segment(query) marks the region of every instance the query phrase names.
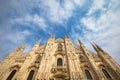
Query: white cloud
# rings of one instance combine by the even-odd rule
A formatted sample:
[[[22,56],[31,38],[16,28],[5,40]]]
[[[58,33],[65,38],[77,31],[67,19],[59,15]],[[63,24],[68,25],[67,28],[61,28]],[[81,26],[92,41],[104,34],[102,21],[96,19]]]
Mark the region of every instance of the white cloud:
[[[40,17],[37,15],[36,14],[33,18],[33,22],[39,26],[39,27],[43,29],[43,31],[46,31],[47,25],[45,24],[47,24],[44,18]]]
[[[76,5],[81,6],[85,3],[86,0],[73,0],[73,1]]]
[[[19,45],[24,44],[26,37],[30,35],[31,33],[27,30],[23,30],[25,31],[16,31],[9,33],[5,33],[4,31],[4,35],[2,38],[0,35],[0,42],[1,40],[0,45],[1,45],[0,48],[0,61],[4,59],[7,55],[18,47],[18,45],[21,46]]]
[[[98,0],[93,0],[93,4],[89,11],[87,15],[90,15],[94,13],[94,11],[99,10],[97,9],[102,10],[106,10],[104,7],[105,3],[105,0],[101,0],[97,1]]]
[[[84,4],[86,0],[71,0],[73,1],[69,0],[66,0],[62,3],[59,2],[55,0],[46,0],[48,1],[43,1],[42,4],[44,7],[43,6],[44,10],[48,13],[47,15],[51,22],[64,23],[64,21],[69,19],[72,15],[73,11],[74,10],[76,6],[80,6],[84,5]]]
[[[24,42],[25,38],[29,35],[32,34],[27,30],[24,31],[20,32],[22,31],[14,32],[14,34],[10,33],[12,34],[8,34],[6,38],[8,38],[5,40],[8,40],[12,43],[17,44],[21,44],[19,43]]]
[[[30,22],[35,23],[33,24],[38,25],[38,28],[43,29],[41,30],[46,31],[47,26],[48,27],[45,19],[41,17],[36,14],[37,15],[27,15],[23,17],[12,19],[10,20],[10,24],[12,24],[12,25],[17,23],[20,24],[30,25]],[[33,26],[32,26],[30,27],[35,27]]]
[[[120,46],[118,43],[119,43],[120,37],[119,38],[120,32],[120,22],[119,24],[120,18],[119,19],[120,14],[119,5],[120,5],[119,0],[110,0],[112,1],[106,0],[94,0],[94,1],[87,14],[85,18],[80,19],[81,22],[75,27],[73,27],[72,33],[72,37],[75,43],[78,40],[74,40],[78,38],[79,38],[87,45],[90,50],[91,48],[91,47],[89,43],[90,41],[94,41],[105,49],[106,49],[117,61],[119,57],[116,57],[116,55],[120,56],[118,53],[120,52],[119,48]],[[43,30],[44,32],[49,33],[50,33],[48,29],[48,28],[52,30],[53,31],[47,24],[47,21],[51,21],[48,23],[52,22],[56,24],[60,23],[61,24],[65,23],[69,18],[73,16],[74,11],[77,7],[81,7],[85,4],[86,0],[64,0],[63,3],[61,3],[56,0],[32,0],[15,0],[11,0],[7,1],[1,1],[0,10],[1,10],[0,17],[4,21],[3,17],[10,17],[11,14],[12,18],[10,18],[10,23],[8,18],[5,22],[9,22],[8,25],[7,25],[10,29],[12,24],[18,23],[22,24],[27,25],[33,29],[35,27],[30,25],[31,22],[36,25],[39,26],[38,28]],[[15,32],[13,36],[13,32],[12,31],[9,35],[8,33],[4,34],[5,33],[5,31],[3,32],[1,28],[0,34],[1,42],[1,46],[3,41],[5,44],[4,40],[8,40],[12,43],[9,43],[11,46],[11,44],[15,46],[13,47],[17,47],[16,44],[25,40],[26,36],[28,36],[31,34],[28,30]],[[97,17],[92,16],[96,10],[101,10],[100,17],[96,18]],[[32,8],[38,8],[38,14],[29,14],[32,13]],[[82,37],[80,33],[75,31],[75,29],[77,29],[83,32],[83,33]],[[9,49],[8,43],[3,48],[8,47],[7,50]],[[86,26],[83,29],[82,25]],[[105,5],[108,5],[108,7],[105,7]],[[2,48],[0,48],[0,49],[4,49]],[[119,62],[120,64],[120,61],[118,61]]]
[[[119,51],[120,53],[120,43],[119,45],[120,35],[119,37],[120,33],[120,22],[119,24],[120,18],[117,17],[120,16],[120,10],[118,8],[119,6],[120,5],[119,1],[115,1],[113,0],[110,2],[111,6],[111,7],[108,8],[106,12],[104,12],[105,7],[104,9],[103,7],[104,5],[102,4],[106,3],[102,0],[101,0],[100,4],[99,4],[95,2],[94,3],[92,7],[90,9],[87,16],[81,19],[80,22],[80,24],[81,22],[83,26],[84,24],[84,28],[81,27],[81,25],[78,25],[76,26],[78,30],[79,29],[82,28],[83,34],[85,36],[80,37],[82,36],[78,33],[75,33],[74,28],[72,32],[74,37],[72,38],[76,37],[77,38],[81,38],[84,43],[85,41],[85,45],[86,44],[88,48],[92,50],[90,45],[89,43],[93,41],[100,45],[105,50],[119,63],[120,63],[119,56],[120,56]],[[97,18],[94,16],[91,15],[95,13],[93,12],[97,10],[100,9],[102,13],[101,13],[100,17]],[[112,4],[113,2],[115,4]],[[117,4],[119,3],[119,5]],[[79,27],[81,28],[78,28]]]

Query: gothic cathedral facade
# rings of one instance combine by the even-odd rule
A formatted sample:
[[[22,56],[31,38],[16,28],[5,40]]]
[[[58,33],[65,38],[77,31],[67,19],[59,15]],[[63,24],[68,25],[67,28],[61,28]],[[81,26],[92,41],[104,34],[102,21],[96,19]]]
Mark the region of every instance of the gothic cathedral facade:
[[[83,43],[79,40],[80,46],[73,44],[70,38],[71,37],[65,36],[65,38],[63,39],[59,38],[57,39],[56,40],[54,36],[51,36],[46,44],[39,46],[40,42],[40,41],[37,42],[32,49],[25,54],[22,54],[23,50],[25,49],[25,45],[23,45],[18,48],[7,56],[5,60],[3,60],[0,64],[0,80],[120,80],[120,65],[115,62],[112,57],[107,54],[103,49],[96,44],[95,43],[91,44],[95,50],[96,50],[97,54],[95,54],[87,49]]]

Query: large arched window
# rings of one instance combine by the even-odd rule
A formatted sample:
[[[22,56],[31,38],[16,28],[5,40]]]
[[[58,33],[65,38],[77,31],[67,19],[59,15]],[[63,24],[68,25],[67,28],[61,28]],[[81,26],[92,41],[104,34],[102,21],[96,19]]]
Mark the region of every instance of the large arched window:
[[[7,80],[12,80],[13,77],[17,71],[15,70],[13,70],[8,77]]]
[[[104,69],[102,69],[102,71],[106,77],[107,79],[111,79],[111,77],[108,72]]]
[[[92,77],[89,71],[87,70],[85,70],[85,73],[88,80],[92,80]]]
[[[32,80],[35,72],[34,70],[31,70],[28,76],[27,80]]]
[[[57,62],[57,66],[62,66],[62,59],[60,58],[58,58]]]

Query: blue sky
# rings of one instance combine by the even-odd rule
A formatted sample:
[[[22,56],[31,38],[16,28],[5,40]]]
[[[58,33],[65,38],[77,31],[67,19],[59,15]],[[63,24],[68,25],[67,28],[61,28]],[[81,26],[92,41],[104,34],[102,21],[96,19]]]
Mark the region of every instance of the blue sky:
[[[120,36],[120,17],[119,19],[120,13],[120,4],[119,0],[11,0],[5,1],[7,0],[1,0],[0,3],[0,61],[2,61],[9,53],[13,51],[19,46],[23,44],[27,44],[27,46],[26,51],[31,49],[38,39],[42,38],[42,43],[40,44],[44,44],[50,36],[52,34],[54,34],[57,39],[59,37],[64,38],[65,35],[69,35],[72,39],[73,43],[78,44],[77,38],[81,39],[88,49],[94,52],[93,48],[91,47],[90,42],[95,42],[99,45],[105,50],[120,64],[120,42],[119,44]]]

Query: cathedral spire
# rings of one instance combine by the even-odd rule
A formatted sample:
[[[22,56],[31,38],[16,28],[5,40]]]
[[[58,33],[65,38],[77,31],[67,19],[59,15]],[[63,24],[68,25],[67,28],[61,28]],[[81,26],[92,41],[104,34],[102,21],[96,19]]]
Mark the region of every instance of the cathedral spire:
[[[55,35],[52,34],[50,37],[51,38],[55,38]]]
[[[37,50],[35,49],[38,48],[41,42],[41,38],[40,41],[39,39],[35,45],[34,44],[33,50]]]
[[[99,46],[95,43],[94,44],[98,50],[99,51],[100,51],[104,54],[108,55],[109,54],[105,51]]]
[[[103,53],[101,54],[107,54],[103,49],[94,42],[93,41],[93,45],[91,42],[91,44],[98,54],[101,52]]]
[[[67,80],[94,80],[92,79],[97,80],[120,80],[120,65],[116,63],[112,57],[108,55],[104,54],[107,53],[105,50],[102,52],[100,47],[96,44],[92,42],[91,44],[96,51],[97,54],[95,54],[87,48],[87,47],[84,42],[84,39],[83,41],[78,39],[79,45],[80,43],[79,47],[72,42],[70,38],[66,37],[65,36],[64,40],[60,38],[56,39],[51,36],[52,37],[48,36],[50,37],[48,41],[44,44],[40,46],[41,40],[41,39],[35,42],[33,47],[32,50],[26,51],[22,51],[24,50],[26,46],[25,44],[20,46],[10,54],[1,62],[0,63],[0,80],[24,80]],[[21,54],[24,52],[25,52],[25,54]],[[84,67],[84,71],[83,69]]]
[[[41,39],[40,40],[39,39],[35,45],[38,46],[40,45]]]
[[[91,44],[92,46],[97,53],[99,50],[92,42]]]
[[[16,49],[17,52],[21,52],[25,49],[26,45],[25,43],[24,45],[22,45]]]
[[[65,38],[71,38],[67,35],[65,35]]]
[[[16,50],[12,52],[9,56],[15,56],[19,55],[23,52],[26,47],[26,44],[19,46]]]
[[[79,38],[78,41],[81,46],[83,44]]]
[[[80,46],[84,52],[85,51],[87,50],[85,45],[82,43],[80,39],[78,39],[78,41],[80,45]]]
[[[103,49],[95,43],[93,44],[100,50],[98,51],[102,51],[103,53]]]
[[[85,46],[79,38],[78,41],[81,47],[85,47]]]

